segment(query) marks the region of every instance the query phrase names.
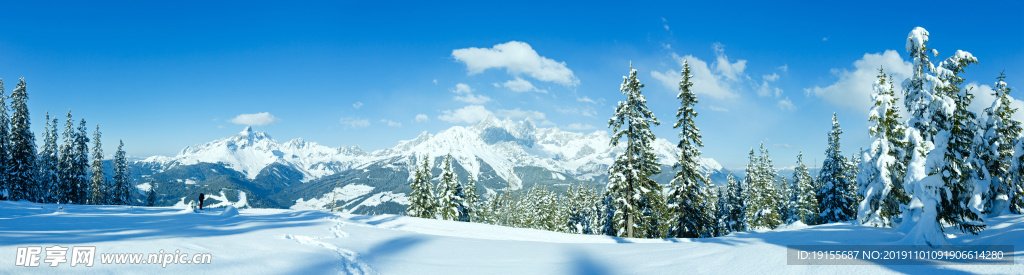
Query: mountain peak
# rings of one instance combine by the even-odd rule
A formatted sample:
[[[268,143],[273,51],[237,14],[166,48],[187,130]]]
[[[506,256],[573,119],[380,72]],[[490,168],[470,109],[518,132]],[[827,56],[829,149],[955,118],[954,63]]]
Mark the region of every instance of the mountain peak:
[[[251,141],[266,139],[273,139],[265,133],[253,130],[251,126],[246,126],[243,130],[234,136],[234,139],[239,141],[248,140],[253,140]]]

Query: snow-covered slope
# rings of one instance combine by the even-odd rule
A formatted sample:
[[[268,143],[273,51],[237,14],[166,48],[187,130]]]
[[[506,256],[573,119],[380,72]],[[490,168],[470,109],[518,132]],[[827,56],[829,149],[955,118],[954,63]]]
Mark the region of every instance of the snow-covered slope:
[[[1009,265],[880,265],[865,261],[852,265],[787,265],[787,245],[893,245],[904,236],[896,230],[859,226],[844,223],[814,226],[790,226],[772,231],[741,232],[722,237],[702,239],[632,239],[593,235],[580,235],[461,222],[433,220],[390,215],[370,216],[276,209],[239,209],[236,215],[228,209],[211,209],[201,213],[167,207],[90,206],[66,205],[58,212],[56,205],[0,201],[0,253],[8,261],[0,267],[0,274],[66,274],[70,273],[123,274],[524,274],[965,274],[1021,274],[1024,269],[1024,215],[1011,215],[988,218],[989,228],[976,235],[956,235],[949,241],[955,245],[1013,245],[1015,260]],[[94,262],[90,267],[64,262],[50,268],[45,250],[38,252],[37,267],[15,266],[19,248],[55,246],[70,248],[64,258],[72,261],[72,247],[95,247]],[[141,253],[143,261],[151,254],[191,260],[196,254],[210,256],[209,264],[179,263],[114,264],[102,261],[107,253]]]

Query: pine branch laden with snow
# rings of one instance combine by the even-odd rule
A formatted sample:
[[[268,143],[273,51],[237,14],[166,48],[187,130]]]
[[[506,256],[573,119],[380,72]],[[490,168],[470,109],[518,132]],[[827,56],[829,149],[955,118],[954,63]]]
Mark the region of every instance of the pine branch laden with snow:
[[[445,220],[459,220],[460,209],[464,209],[464,200],[462,192],[462,187],[458,180],[458,177],[455,173],[454,169],[451,164],[451,155],[446,156],[442,174],[441,174],[437,189],[439,193],[437,200],[437,210],[436,212],[437,218]]]
[[[832,129],[829,135],[829,146],[826,151],[826,157],[819,175],[819,188],[817,191],[817,195],[819,202],[819,219],[821,224],[846,221],[854,219],[856,214],[855,205],[855,199],[851,191],[853,183],[848,179],[847,175],[844,171],[846,164],[845,158],[841,155],[839,138],[842,130],[834,113],[832,120]]]
[[[753,148],[750,150],[748,163],[746,171],[747,175],[744,182],[747,188],[746,191],[747,223],[752,229],[761,228],[773,229],[781,224],[783,219],[778,210],[781,203],[782,197],[778,190],[776,181],[777,173],[771,162],[768,151],[762,143],[760,146],[760,154],[755,156]]]
[[[699,159],[701,153],[699,149],[702,145],[699,129],[694,122],[694,118],[698,115],[694,107],[698,102],[696,95],[691,89],[693,85],[689,64],[684,61],[677,99],[681,99],[681,105],[676,115],[678,120],[673,127],[680,129],[680,140],[677,146],[680,151],[679,157],[673,168],[678,169],[671,183],[672,187],[667,198],[668,208],[672,216],[668,236],[680,238],[712,237],[713,233],[713,223],[711,214],[708,210],[713,206],[708,199],[707,190],[708,178],[700,173]]]
[[[661,194],[661,188],[658,183],[649,178],[661,170],[652,146],[656,138],[650,128],[650,124],[659,125],[658,121],[648,109],[640,88],[644,87],[636,77],[637,71],[630,66],[629,76],[624,76],[620,89],[627,99],[619,102],[614,115],[608,122],[613,132],[610,144],[612,147],[617,146],[622,138],[626,140],[625,151],[618,155],[608,171],[609,181],[606,189],[613,201],[615,210],[614,223],[619,236],[629,237],[650,236],[661,230],[658,220],[664,210],[664,200]]]

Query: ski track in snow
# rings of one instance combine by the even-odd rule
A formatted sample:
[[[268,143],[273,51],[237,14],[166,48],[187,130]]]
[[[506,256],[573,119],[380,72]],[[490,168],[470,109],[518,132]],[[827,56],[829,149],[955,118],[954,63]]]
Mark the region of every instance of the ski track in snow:
[[[359,254],[347,249],[339,247],[333,244],[321,241],[322,237],[316,236],[300,235],[286,234],[283,238],[294,240],[299,243],[309,245],[322,247],[336,252],[342,259],[342,268],[338,274],[376,274],[371,267],[359,259]],[[349,234],[341,229],[345,223],[337,218],[327,218],[336,224],[329,228],[333,236],[327,237],[329,239],[349,238]]]

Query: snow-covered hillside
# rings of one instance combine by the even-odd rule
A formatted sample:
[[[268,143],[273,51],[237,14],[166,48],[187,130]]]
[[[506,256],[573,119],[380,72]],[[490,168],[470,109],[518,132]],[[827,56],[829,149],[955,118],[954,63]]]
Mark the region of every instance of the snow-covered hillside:
[[[989,228],[976,235],[956,235],[949,241],[956,245],[1013,245],[1016,259],[1013,265],[876,265],[866,262],[861,265],[787,265],[787,245],[839,244],[846,245],[892,245],[904,236],[891,229],[857,226],[845,223],[816,226],[790,226],[771,231],[742,232],[719,238],[654,240],[613,238],[607,236],[579,235],[469,223],[433,220],[390,215],[370,216],[276,209],[213,209],[202,213],[167,207],[84,206],[69,205],[58,211],[55,205],[0,201],[0,253],[7,263],[0,266],[0,274],[66,274],[70,272],[102,273],[233,274],[645,274],[952,274],[966,273],[997,274],[1021,274],[1024,270],[1024,216],[1014,215],[988,218]],[[46,252],[39,252],[38,267],[15,266],[19,248],[55,246],[68,248],[93,246],[95,250],[93,266],[71,266],[67,261],[50,268]],[[185,256],[190,260],[195,254],[210,253],[210,264],[104,264],[101,259],[105,253],[135,253]],[[69,262],[73,259],[70,251],[64,256]]]

